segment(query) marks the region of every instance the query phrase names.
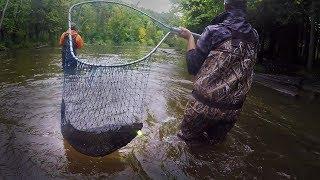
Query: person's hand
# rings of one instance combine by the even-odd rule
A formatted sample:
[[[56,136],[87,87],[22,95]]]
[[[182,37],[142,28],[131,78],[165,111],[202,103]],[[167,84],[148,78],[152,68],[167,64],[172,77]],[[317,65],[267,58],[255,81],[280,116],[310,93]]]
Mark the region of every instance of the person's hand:
[[[191,31],[183,27],[180,27],[180,29],[179,36],[187,40],[190,39],[190,38],[192,35]]]
[[[69,29],[65,32],[68,34],[72,34],[72,32],[71,28],[67,28]]]

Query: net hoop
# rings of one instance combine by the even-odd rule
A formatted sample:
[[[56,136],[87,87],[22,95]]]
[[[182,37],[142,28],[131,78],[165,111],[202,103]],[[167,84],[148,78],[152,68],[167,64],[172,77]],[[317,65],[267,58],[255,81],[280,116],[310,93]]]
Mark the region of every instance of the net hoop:
[[[97,0],[93,1],[88,1],[77,3],[70,7],[68,17],[68,26],[70,30],[71,28],[72,21],[72,17],[71,15],[74,8],[81,5],[85,4],[102,3],[113,4],[129,8],[149,18],[157,24],[164,28],[171,30],[160,40],[160,41],[148,54],[141,58],[137,60],[131,62],[119,64],[110,65],[106,65],[91,63],[85,61],[81,59],[76,56],[73,50],[73,44],[72,40],[71,33],[68,34],[69,38],[68,38],[70,46],[70,51],[72,58],[78,62],[79,62],[86,65],[98,67],[108,67],[112,68],[117,67],[121,67],[133,65],[141,62],[147,59],[152,56],[153,52],[154,54],[160,46],[167,38],[172,32],[176,32],[178,28],[171,27],[154,18],[146,13],[138,9],[127,4],[118,2],[102,0]]]
[[[63,137],[74,149],[83,154],[93,157],[101,157],[109,154],[125,146],[129,143],[137,136],[137,132],[142,129],[143,125],[142,120],[145,114],[145,101],[149,75],[151,66],[150,61],[153,55],[161,45],[169,36],[175,30],[148,15],[140,10],[123,3],[110,1],[98,0],[78,3],[72,6],[69,11],[69,29],[71,29],[71,14],[74,8],[83,4],[98,3],[105,3],[114,4],[130,8],[148,17],[162,27],[169,28],[170,32],[166,33],[156,46],[142,58],[129,62],[121,64],[101,64],[93,62],[88,62],[84,59],[77,57],[73,47],[73,40],[69,32],[62,51],[62,55],[64,75],[62,102],[61,105],[61,129]]]

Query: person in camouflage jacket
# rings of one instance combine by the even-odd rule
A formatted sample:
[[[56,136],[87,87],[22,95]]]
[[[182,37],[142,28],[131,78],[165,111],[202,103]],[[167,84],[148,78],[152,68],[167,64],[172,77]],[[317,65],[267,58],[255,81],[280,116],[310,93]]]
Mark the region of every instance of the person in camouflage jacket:
[[[192,97],[189,101],[187,106],[181,127],[181,132],[177,135],[186,141],[192,141],[209,142],[212,144],[220,143],[224,140],[227,134],[232,128],[240,115],[243,104],[252,85],[253,71],[256,60],[259,40],[257,31],[246,21],[246,0],[225,0],[225,7],[226,11],[214,19],[211,25],[207,26],[196,44],[194,38],[188,29],[181,28],[180,36],[188,40],[187,64],[189,73],[195,75],[194,86]]]

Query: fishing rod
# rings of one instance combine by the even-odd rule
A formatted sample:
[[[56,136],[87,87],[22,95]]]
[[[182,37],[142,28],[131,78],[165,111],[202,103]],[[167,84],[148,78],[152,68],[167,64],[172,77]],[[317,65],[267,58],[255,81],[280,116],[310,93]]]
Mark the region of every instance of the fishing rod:
[[[69,20],[68,25],[70,30],[71,28],[71,23],[72,25],[71,16],[72,10],[76,7],[84,4],[95,3],[103,3],[114,4],[126,7],[138,12],[141,14],[146,16],[156,23],[174,33],[179,34],[180,34],[181,30],[181,29],[177,27],[173,27],[165,23],[164,23],[139,9],[132,6],[131,5],[120,2],[111,1],[105,0],[94,0],[90,1],[86,1],[75,4],[70,7],[68,17]],[[192,32],[192,35],[197,39],[199,39],[201,35]]]

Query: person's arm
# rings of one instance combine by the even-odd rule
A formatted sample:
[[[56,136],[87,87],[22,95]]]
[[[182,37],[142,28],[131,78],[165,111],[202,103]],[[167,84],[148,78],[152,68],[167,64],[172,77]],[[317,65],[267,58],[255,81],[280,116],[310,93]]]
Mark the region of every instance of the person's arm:
[[[181,29],[180,27],[181,31],[179,35],[181,37],[187,40],[188,41],[187,50],[188,51],[196,48],[195,40],[192,34],[188,29],[181,27]]]
[[[202,34],[196,44],[195,45],[194,39],[190,31],[184,28],[181,28],[181,31],[180,36],[188,40],[188,49],[186,58],[188,67],[188,70],[190,74],[195,75],[199,72],[202,66],[209,54],[213,49],[215,47],[230,37],[231,37],[231,35],[230,31],[225,28],[218,25],[211,25],[213,26],[208,26]]]
[[[64,32],[61,36],[59,41],[59,45],[62,46],[64,45],[65,37],[66,33]]]
[[[195,40],[192,34],[189,30],[185,28],[181,28],[180,36],[188,41],[187,53],[186,58],[188,70],[189,74],[196,75],[199,71],[209,53],[211,49],[211,47],[205,47],[206,46],[210,46],[211,44],[212,43],[207,43],[207,41],[210,41],[210,36],[209,31],[205,31],[201,36],[196,45]],[[198,46],[201,45],[202,49]]]
[[[84,42],[82,38],[79,34],[77,34],[76,39],[76,43],[77,49],[79,49],[83,48],[84,44]]]

